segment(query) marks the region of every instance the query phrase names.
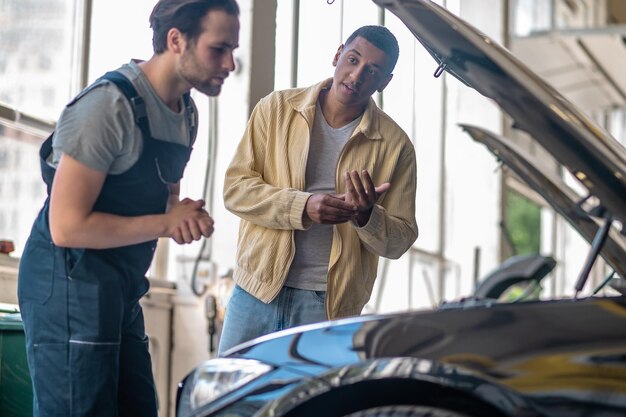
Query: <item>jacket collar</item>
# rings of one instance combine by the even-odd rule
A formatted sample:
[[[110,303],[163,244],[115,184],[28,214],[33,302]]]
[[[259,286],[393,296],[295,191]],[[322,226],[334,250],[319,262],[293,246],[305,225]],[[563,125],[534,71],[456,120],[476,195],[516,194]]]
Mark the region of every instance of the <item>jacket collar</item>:
[[[314,118],[316,103],[322,89],[329,88],[332,84],[332,77],[323,81],[301,90],[296,94],[288,99],[289,103],[295,111],[300,112],[311,127]],[[353,135],[353,136],[359,133],[363,133],[368,139],[377,140],[383,139],[380,133],[378,114],[379,110],[374,100],[370,97],[362,118]]]

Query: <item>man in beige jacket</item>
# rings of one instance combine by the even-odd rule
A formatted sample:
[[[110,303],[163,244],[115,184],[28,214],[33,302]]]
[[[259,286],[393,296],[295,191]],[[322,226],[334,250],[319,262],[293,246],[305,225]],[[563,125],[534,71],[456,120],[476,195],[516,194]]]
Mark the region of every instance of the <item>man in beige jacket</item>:
[[[375,91],[382,91],[390,81],[399,53],[397,40],[385,27],[365,26],[356,30],[337,51],[333,59],[334,77],[309,87],[275,92],[260,100],[250,118],[247,128],[226,174],[224,190],[226,208],[241,218],[234,289],[228,305],[219,350],[220,354],[240,343],[262,335],[293,326],[359,314],[369,299],[375,281],[379,256],[398,259],[413,243],[419,234],[415,218],[416,172],[415,150],[406,133],[374,103],[371,97]]]

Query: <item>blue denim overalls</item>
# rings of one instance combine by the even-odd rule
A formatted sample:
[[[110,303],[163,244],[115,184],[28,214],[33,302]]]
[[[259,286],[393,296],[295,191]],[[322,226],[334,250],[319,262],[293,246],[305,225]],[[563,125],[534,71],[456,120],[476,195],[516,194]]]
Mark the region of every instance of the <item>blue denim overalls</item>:
[[[157,241],[106,250],[73,249],[54,246],[51,239],[48,222],[49,196],[34,224],[20,263],[18,286],[18,297],[25,330],[29,368],[34,388],[34,416],[140,416],[157,417],[156,396],[142,310],[138,300],[148,291],[149,283],[145,275],[151,263]],[[123,216],[136,216],[165,213],[169,193],[168,184],[180,181],[192,148],[154,139],[150,134],[143,100],[124,76],[117,72],[111,72],[102,77],[114,82],[132,102],[136,122],[143,132],[143,151],[138,161],[127,171],[118,175],[108,175],[93,210]],[[45,162],[51,151],[51,136],[42,146],[40,153],[42,173],[49,194],[55,170]],[[191,129],[194,116],[190,98],[185,96]],[[73,105],[85,92],[68,104]]]

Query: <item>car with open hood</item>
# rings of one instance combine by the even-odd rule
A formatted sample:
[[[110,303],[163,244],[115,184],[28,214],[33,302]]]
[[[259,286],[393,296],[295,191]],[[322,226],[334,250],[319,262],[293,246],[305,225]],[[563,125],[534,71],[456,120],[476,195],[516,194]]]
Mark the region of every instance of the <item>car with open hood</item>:
[[[436,310],[365,316],[303,326],[264,336],[231,349],[224,357],[210,360],[198,366],[178,386],[177,417],[236,416],[467,417],[540,417],[589,416],[612,417],[626,416],[626,297],[622,294],[626,273],[626,247],[623,224],[626,219],[626,149],[503,48],[447,10],[427,0],[373,0],[399,17],[438,63],[437,75],[445,71],[480,93],[494,100],[512,119],[581,183],[588,195],[581,199],[565,182],[508,139],[472,125],[461,126],[475,140],[481,143],[538,193],[590,243],[591,250],[576,284],[576,296],[566,299],[500,302],[491,297],[509,285],[523,280],[540,280],[553,265],[548,258],[537,263],[515,262],[490,277],[494,284],[463,301],[445,304]],[[590,268],[600,255],[614,271],[603,283],[617,289],[614,296],[581,296]]]

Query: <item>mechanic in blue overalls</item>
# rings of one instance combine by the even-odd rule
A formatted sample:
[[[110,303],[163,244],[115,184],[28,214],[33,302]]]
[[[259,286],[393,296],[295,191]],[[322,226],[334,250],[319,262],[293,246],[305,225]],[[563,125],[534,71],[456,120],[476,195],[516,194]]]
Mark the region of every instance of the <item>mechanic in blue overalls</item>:
[[[178,243],[188,243],[212,235],[214,222],[206,211],[202,200],[179,199],[179,185],[197,132],[195,107],[188,94],[192,87],[209,96],[217,96],[225,79],[234,68],[233,51],[238,45],[239,9],[235,0],[160,0],[149,17],[153,33],[154,55],[146,62],[133,61],[102,77],[83,92],[64,109],[54,133],[41,148],[42,175],[48,188],[48,198],[35,222],[20,263],[18,294],[25,332],[29,367],[34,388],[34,416],[157,416],[157,404],[147,340],[139,299],[149,290],[145,275],[151,263],[158,237],[171,237]]]

